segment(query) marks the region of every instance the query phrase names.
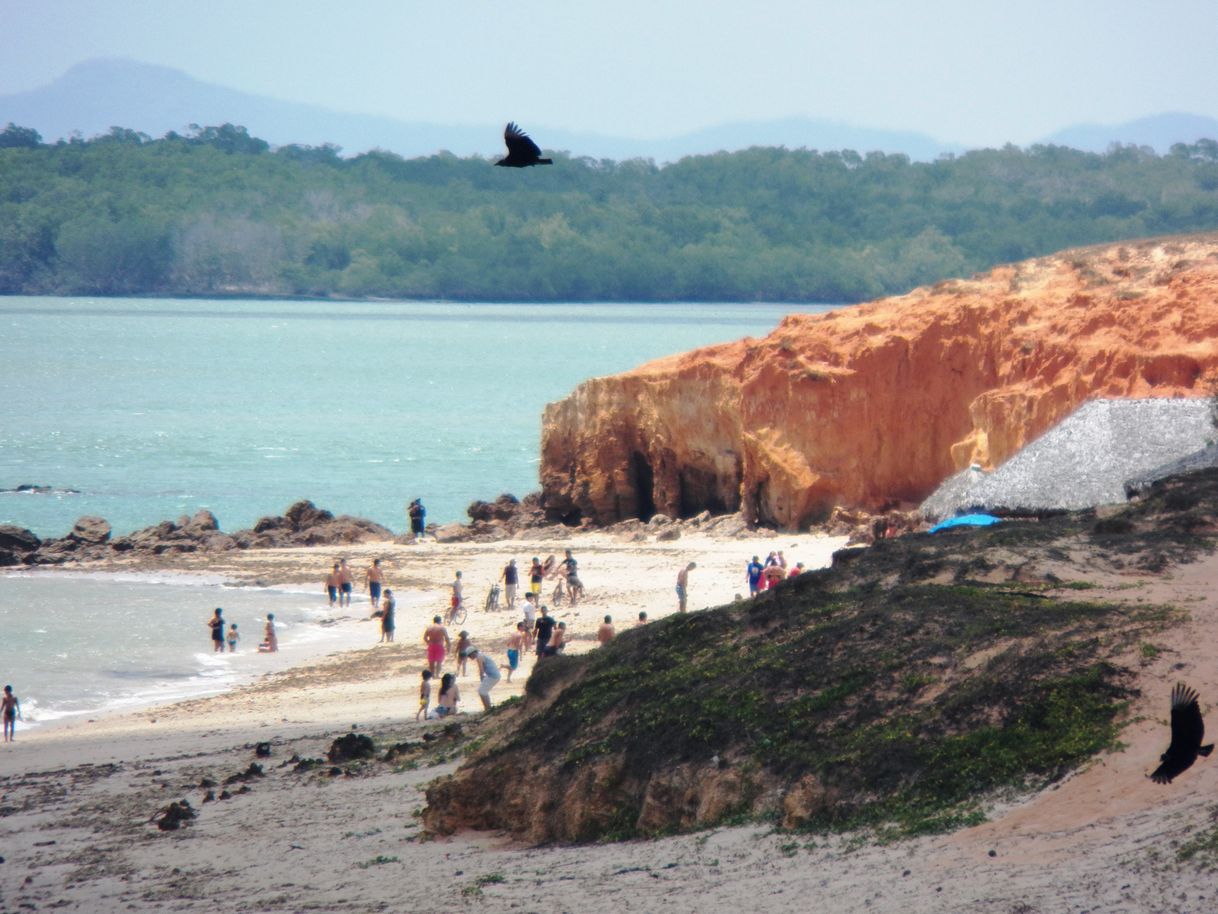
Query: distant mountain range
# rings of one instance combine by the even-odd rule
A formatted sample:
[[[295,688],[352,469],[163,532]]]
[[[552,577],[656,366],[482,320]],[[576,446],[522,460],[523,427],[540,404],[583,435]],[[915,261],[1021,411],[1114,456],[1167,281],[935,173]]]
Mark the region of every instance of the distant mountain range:
[[[170,131],[186,132],[191,124],[213,127],[228,122],[246,127],[250,133],[275,145],[336,143],[348,155],[379,148],[410,158],[447,151],[459,156],[499,154],[502,124],[448,125],[349,113],[262,97],[203,82],[173,68],[124,60],[106,59],[81,63],[47,86],[25,92],[0,96],[0,125],[10,122],[37,130],[49,142],[78,133],[87,138],[106,133],[113,125],[136,130],[157,138]],[[901,153],[921,162],[966,149],[920,133],[869,128],[825,119],[794,118],[725,124],[665,139],[649,140],[561,130],[541,124],[525,125],[545,149],[565,151],[575,156],[621,160],[640,157],[667,163],[689,155],[760,146]],[[1114,126],[1081,125],[1063,129],[1043,141],[1098,152],[1117,142],[1150,146],[1162,154],[1174,143],[1218,137],[1218,120],[1189,114],[1161,114]]]

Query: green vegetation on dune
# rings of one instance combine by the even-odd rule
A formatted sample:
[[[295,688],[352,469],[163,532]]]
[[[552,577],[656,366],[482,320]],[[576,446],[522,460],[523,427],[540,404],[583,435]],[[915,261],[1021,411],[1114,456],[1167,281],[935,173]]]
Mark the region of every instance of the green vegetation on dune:
[[[1123,589],[1121,574],[1147,575],[1213,550],[1218,529],[1218,468],[1155,483],[1148,497],[1100,520],[1090,511],[953,532],[900,537],[839,554],[833,568],[792,578],[759,597],[634,628],[587,655],[548,659],[532,672],[523,698],[484,720],[483,741],[453,777],[438,780],[428,792],[427,826],[440,831],[468,826],[506,829],[536,841],[587,841],[652,835],[747,819],[773,819],[786,827],[814,830],[868,828],[881,837],[926,833],[977,821],[995,793],[1045,785],[1117,743],[1142,665],[1159,655],[1159,634],[1187,617],[1181,609],[1113,598]]]
[[[611,162],[557,155],[555,167],[520,171],[491,168],[490,159],[438,156],[409,160],[378,151],[343,160],[333,146],[272,148],[239,127],[225,125],[155,140],[119,127],[95,139],[43,145],[35,132],[11,125],[0,133],[0,293],[366,296],[479,300],[703,300],[858,301],[1077,245],[1157,235],[1218,229],[1218,144],[1179,145],[1167,157],[1125,146],[1101,156],[1053,146],[978,151],[914,164],[904,156],[763,148],[687,158],[663,168],[642,160]]]
[[[1162,625],[1168,615],[1157,609],[1041,599],[992,587],[904,586],[886,591],[831,593],[812,575],[743,606],[672,618],[626,634],[585,658],[541,665],[529,683],[529,695],[542,697],[554,682],[564,682],[562,697],[541,716],[529,718],[495,752],[531,751],[549,755],[567,773],[599,757],[622,757],[627,777],[643,778],[667,765],[708,762],[716,755],[787,781],[810,773],[836,799],[807,825],[841,827],[892,822],[905,833],[946,825],[981,792],[1035,778],[1052,779],[1114,742],[1128,690],[1125,675],[1110,660],[1115,651]],[[570,667],[587,664],[572,681]],[[638,818],[638,807],[623,818]]]

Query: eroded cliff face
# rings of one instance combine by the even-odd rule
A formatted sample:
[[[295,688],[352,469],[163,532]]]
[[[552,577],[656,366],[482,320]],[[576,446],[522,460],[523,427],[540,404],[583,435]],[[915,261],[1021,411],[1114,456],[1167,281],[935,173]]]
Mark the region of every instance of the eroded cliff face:
[[[1090,397],[1208,396],[1208,383],[1218,375],[1218,234],[1164,239],[1075,250],[823,315],[790,315],[765,339],[749,339],[664,358],[617,376],[591,379],[543,413],[541,478],[546,508],[568,520],[604,523],[661,512],[673,516],[741,510],[751,520],[795,529],[824,518],[836,505],[873,510],[923,499],[948,475],[974,462],[991,468],[1051,427]]]

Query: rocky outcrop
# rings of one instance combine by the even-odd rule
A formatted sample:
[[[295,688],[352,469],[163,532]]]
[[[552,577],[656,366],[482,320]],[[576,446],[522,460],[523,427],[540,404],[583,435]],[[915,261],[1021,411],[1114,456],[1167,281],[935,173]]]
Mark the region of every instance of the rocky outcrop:
[[[749,521],[793,529],[826,519],[837,506],[875,511],[923,500],[944,478],[974,462],[987,468],[997,465],[1092,397],[1201,396],[1218,369],[1218,234],[1119,244],[1073,251],[996,269],[988,274],[822,315],[790,315],[765,339],[749,339],[665,358],[620,375],[589,380],[544,412],[541,475],[544,503],[553,518],[608,524],[625,518],[741,511]]]
[[[29,558],[36,552],[41,545],[41,540],[29,530],[12,525],[5,524],[0,526],[0,566],[10,566],[28,563]]]
[[[81,517],[67,536],[39,542],[31,533],[12,527],[15,546],[9,547],[0,527],[0,565],[10,556],[9,564],[61,564],[73,562],[102,561],[122,556],[157,556],[199,552],[223,552],[234,549],[267,548],[320,545],[343,545],[391,540],[394,534],[387,527],[365,519],[343,515],[336,516],[304,499],[291,506],[283,516],[261,518],[252,529],[229,534],[221,532],[217,518],[210,511],[201,510],[192,517],[182,516],[176,521],[166,521],[112,540],[110,523],[99,517]],[[31,537],[36,545],[31,549],[19,546]]]

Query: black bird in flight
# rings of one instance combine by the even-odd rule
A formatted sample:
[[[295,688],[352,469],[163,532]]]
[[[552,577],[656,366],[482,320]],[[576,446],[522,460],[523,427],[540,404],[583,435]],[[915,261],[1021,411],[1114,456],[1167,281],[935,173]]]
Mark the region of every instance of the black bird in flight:
[[[1205,729],[1198,702],[1198,693],[1182,683],[1177,683],[1172,691],[1171,712],[1171,741],[1167,750],[1160,758],[1161,764],[1150,776],[1155,783],[1166,784],[1193,765],[1199,755],[1207,757],[1213,752],[1214,744],[1200,745]]]
[[[552,158],[541,158],[541,150],[533,140],[513,122],[508,122],[504,132],[504,140],[508,150],[508,155],[494,164],[498,166],[513,167],[519,168],[541,164],[546,165],[552,164]]]

